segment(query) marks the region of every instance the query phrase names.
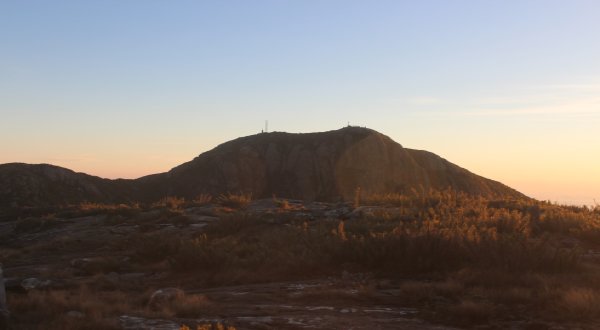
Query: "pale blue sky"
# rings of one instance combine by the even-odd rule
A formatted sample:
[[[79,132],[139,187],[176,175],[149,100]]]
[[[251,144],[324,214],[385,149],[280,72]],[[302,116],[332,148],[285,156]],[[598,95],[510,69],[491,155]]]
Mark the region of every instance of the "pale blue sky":
[[[349,123],[377,129],[406,147],[430,150],[472,171],[503,182],[534,197],[564,202],[589,203],[600,199],[600,4],[596,1],[238,1],[1,1],[0,11],[0,162],[52,163],[106,177],[134,177],[167,170],[226,140],[259,132],[267,118],[273,131],[305,132],[337,129]]]

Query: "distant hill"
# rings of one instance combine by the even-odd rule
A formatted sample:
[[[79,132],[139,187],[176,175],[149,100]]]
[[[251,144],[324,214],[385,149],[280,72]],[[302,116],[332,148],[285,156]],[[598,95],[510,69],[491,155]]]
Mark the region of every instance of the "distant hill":
[[[13,206],[41,206],[70,204],[90,201],[108,203],[129,200],[133,195],[133,180],[116,180],[104,179],[52,165],[42,164],[7,163],[9,164],[0,164],[0,207]]]
[[[407,192],[414,188],[452,189],[486,197],[524,197],[521,193],[500,183],[474,174],[430,152],[404,148],[386,136],[371,129],[356,127],[347,127],[334,131],[299,134],[276,132],[258,134],[240,138],[224,143],[165,173],[156,174],[133,180],[108,180],[50,165],[32,165],[15,163],[0,165],[0,206],[50,205],[91,201],[99,202],[150,201],[166,196],[194,197],[201,193],[218,194],[229,192],[247,192],[258,198],[273,196],[324,201],[351,200],[358,186],[363,194],[394,192]]]

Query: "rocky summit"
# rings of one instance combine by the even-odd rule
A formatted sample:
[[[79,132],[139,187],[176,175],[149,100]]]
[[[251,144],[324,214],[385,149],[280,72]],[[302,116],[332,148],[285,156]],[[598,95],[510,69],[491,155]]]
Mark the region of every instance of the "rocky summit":
[[[328,201],[351,200],[359,187],[362,194],[409,192],[414,189],[433,189],[442,190],[448,188],[473,195],[488,197],[524,197],[520,193],[498,182],[487,179],[472,173],[430,152],[405,148],[385,135],[371,129],[359,127],[347,127],[334,131],[298,134],[280,132],[262,133],[237,139],[224,143],[165,173],[155,174],[132,180],[108,180],[49,165],[8,164],[0,165],[0,206],[54,205],[60,203],[75,203],[83,201],[104,202],[152,201],[167,196],[192,198],[200,194],[248,193],[257,198],[274,196],[309,200]]]

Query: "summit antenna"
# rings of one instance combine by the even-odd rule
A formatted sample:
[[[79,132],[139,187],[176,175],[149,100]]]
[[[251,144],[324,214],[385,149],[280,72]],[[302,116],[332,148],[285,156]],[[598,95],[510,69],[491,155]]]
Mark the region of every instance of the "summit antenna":
[[[268,120],[265,120],[265,128],[264,132],[267,133],[268,133]]]

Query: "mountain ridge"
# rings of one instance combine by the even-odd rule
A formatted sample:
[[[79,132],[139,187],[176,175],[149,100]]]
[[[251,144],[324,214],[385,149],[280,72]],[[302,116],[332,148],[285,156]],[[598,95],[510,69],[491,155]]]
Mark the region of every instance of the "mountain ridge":
[[[474,195],[505,197],[525,197],[521,193],[499,182],[479,176],[428,151],[405,148],[387,136],[371,129],[359,127],[346,127],[341,129],[323,132],[301,133],[270,132],[241,137],[225,142],[166,172],[147,175],[136,179],[106,179],[49,164],[32,164],[16,163],[0,164],[0,206],[50,205],[86,202],[116,203],[136,201],[147,202],[170,196],[192,198],[200,194],[249,193],[258,198],[273,196],[321,201],[351,200],[355,190],[360,187],[363,194],[404,192],[421,187],[441,190],[448,188]]]

